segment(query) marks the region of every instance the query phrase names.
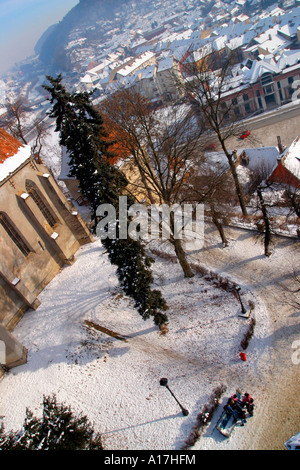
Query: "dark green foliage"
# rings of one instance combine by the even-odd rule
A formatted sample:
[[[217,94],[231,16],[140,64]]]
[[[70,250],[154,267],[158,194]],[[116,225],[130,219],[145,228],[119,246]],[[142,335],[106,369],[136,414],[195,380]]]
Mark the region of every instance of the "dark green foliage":
[[[0,430],[0,450],[8,450],[13,449],[14,444],[15,440],[14,434],[11,432],[7,434],[5,432],[3,425],[1,425]]]
[[[151,289],[151,284],[153,281],[152,273],[150,268],[153,260],[147,256],[144,249],[140,243],[131,239],[121,240],[111,240],[107,238],[103,242],[104,246],[108,249],[110,262],[117,266],[117,274],[122,288],[126,294],[134,299],[136,308],[144,320],[149,319],[152,315],[156,325],[160,326],[164,324],[169,320],[163,312],[168,309],[167,305],[159,290]]]
[[[7,435],[2,427],[0,431],[0,450],[103,450],[101,442],[101,438],[99,434],[95,434],[93,429],[86,416],[74,416],[70,407],[63,404],[58,404],[55,395],[43,398],[43,413],[42,418],[36,418],[28,408],[26,411],[26,417],[21,431],[16,433],[11,432]]]
[[[52,110],[50,116],[56,119],[56,129],[60,134],[60,144],[66,148],[69,154],[70,176],[74,176],[79,182],[81,192],[90,203],[94,219],[96,219],[96,209],[102,202],[114,203],[115,195],[119,193],[126,187],[127,183],[125,176],[108,162],[105,157],[109,157],[109,142],[105,142],[102,117],[95,109],[90,101],[90,93],[70,93],[66,91],[61,82],[63,77],[59,75],[56,79],[47,77],[52,86],[44,86],[51,96]]]
[[[51,96],[52,109],[49,115],[56,119],[56,131],[60,132],[60,144],[66,147],[70,160],[70,175],[76,177],[79,181],[82,194],[90,201],[96,228],[97,221],[97,207],[102,204],[113,204],[118,218],[119,197],[126,192],[127,180],[124,174],[117,168],[109,163],[110,154],[109,150],[110,142],[102,140],[105,136],[102,118],[90,101],[91,93],[68,93],[62,85],[62,78],[60,74],[56,79],[48,76],[51,86],[44,86]],[[160,311],[167,311],[166,301],[162,298],[160,291],[150,289],[153,281],[151,269],[152,260],[146,255],[143,244],[128,237],[124,240],[107,238],[101,241],[108,251],[109,258],[112,264],[117,266],[117,273],[121,286],[126,294],[134,299],[136,308],[145,320],[152,316],[156,325],[161,325],[167,322],[167,316]],[[132,197],[128,196],[127,201],[128,207],[134,203]]]

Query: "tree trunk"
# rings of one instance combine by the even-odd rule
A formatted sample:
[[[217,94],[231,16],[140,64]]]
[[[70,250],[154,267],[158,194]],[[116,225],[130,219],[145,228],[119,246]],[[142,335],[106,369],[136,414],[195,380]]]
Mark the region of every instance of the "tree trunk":
[[[186,255],[183,249],[181,240],[179,239],[172,239],[171,242],[173,244],[177,258],[179,262],[184,273],[184,278],[189,278],[194,277],[194,275],[186,258]]]
[[[178,239],[174,238],[175,228],[174,212],[171,212],[170,217],[170,224],[171,234],[170,241],[174,247],[177,258],[179,262],[184,273],[184,278],[189,278],[194,277],[194,275],[186,258],[186,255],[184,250],[182,246],[182,242],[181,239]]]
[[[210,206],[212,214],[212,220],[214,224],[218,230],[222,241],[224,246],[228,246],[228,241],[226,237],[224,229],[222,224],[219,220],[214,209],[214,207],[212,203],[211,202]]]
[[[143,184],[145,188],[147,194],[151,204],[153,204],[157,203],[157,201],[153,196],[153,192],[149,185],[145,176],[145,172],[142,169],[140,164],[137,159],[138,158],[135,158],[135,162],[137,163],[138,170]]]
[[[264,246],[264,250],[265,256],[270,256],[271,252],[269,248],[270,247],[271,239],[271,227],[267,210],[260,186],[257,189],[257,193],[259,200],[261,210],[265,227]]]
[[[230,166],[230,168],[234,181],[236,192],[242,212],[243,216],[247,216],[247,211],[244,199],[243,194],[238,177],[234,161],[232,156],[227,150],[223,141],[222,140],[221,144]]]

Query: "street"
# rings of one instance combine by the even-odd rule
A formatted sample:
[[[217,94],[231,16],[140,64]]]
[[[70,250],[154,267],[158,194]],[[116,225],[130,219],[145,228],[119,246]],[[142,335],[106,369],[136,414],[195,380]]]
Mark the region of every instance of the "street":
[[[277,136],[281,136],[282,144],[288,147],[300,133],[300,104],[295,107],[283,107],[256,117],[249,120],[249,130],[251,130],[253,137],[259,142],[250,143],[250,147],[263,146],[277,146]],[[237,146],[243,148],[247,143],[247,139],[244,141],[238,141]]]
[[[244,121],[244,130],[251,130],[251,136],[243,140],[236,137],[231,137],[225,142],[228,150],[262,147],[277,146],[277,136],[281,137],[282,144],[287,147],[291,144],[296,137],[300,134],[300,103],[295,106],[289,105],[254,117]],[[214,142],[217,146],[216,151],[221,150],[221,146],[216,139],[210,138],[208,142]]]

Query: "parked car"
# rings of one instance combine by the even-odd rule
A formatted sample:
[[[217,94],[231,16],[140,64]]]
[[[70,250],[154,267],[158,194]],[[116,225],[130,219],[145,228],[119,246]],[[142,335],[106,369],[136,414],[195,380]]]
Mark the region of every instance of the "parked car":
[[[210,144],[209,144],[205,146],[205,150],[212,150],[216,149],[216,144],[212,143]]]
[[[300,450],[300,432],[299,432],[286,441],[284,444],[287,450]]]
[[[250,135],[252,133],[248,130],[244,132],[240,135],[240,139],[244,139]]]

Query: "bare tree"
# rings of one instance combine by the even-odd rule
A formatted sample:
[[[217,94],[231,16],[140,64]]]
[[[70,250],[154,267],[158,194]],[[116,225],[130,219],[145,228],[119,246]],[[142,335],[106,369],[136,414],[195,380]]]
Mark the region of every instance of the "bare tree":
[[[228,150],[227,141],[230,137],[236,137],[240,136],[244,128],[235,115],[232,105],[225,103],[223,98],[225,93],[229,89],[232,78],[231,71],[232,66],[230,58],[220,62],[220,56],[217,52],[213,52],[208,58],[204,58],[196,62],[192,61],[186,65],[186,77],[183,85],[186,93],[194,103],[199,112],[199,117],[201,125],[214,132],[221,145],[223,151],[227,158],[234,183],[236,192],[243,215],[247,215],[246,205],[236,169],[233,154]]]
[[[26,120],[26,114],[24,105],[24,101],[21,97],[12,102],[8,103],[7,108],[7,120],[3,123],[5,127],[9,130],[10,134],[14,136],[24,144],[27,145],[27,141],[25,136],[28,131],[28,126],[25,124]]]
[[[290,182],[288,180],[288,182],[284,184],[284,191],[283,198],[286,205],[289,209],[288,218],[295,215],[299,218],[300,218],[300,188],[294,185]]]
[[[131,89],[124,89],[113,94],[101,106],[101,112],[106,122],[111,120],[111,127],[115,126],[115,135],[129,151],[132,157],[132,161],[140,174],[140,180],[143,187],[151,204],[156,203],[165,204],[170,207],[179,200],[179,195],[184,185],[186,185],[191,173],[191,159],[198,150],[199,129],[189,108],[173,106],[161,113],[154,112],[146,99]],[[192,277],[193,275],[182,246],[182,241],[175,236],[174,218],[171,213],[170,236],[170,241],[174,247],[176,255],[183,270],[185,277]]]
[[[251,173],[251,179],[249,187],[249,191],[252,196],[252,203],[254,206],[254,214],[258,215],[259,217],[256,222],[257,229],[264,236],[264,252],[265,256],[271,256],[271,245],[274,232],[274,214],[272,214],[273,209],[277,207],[279,202],[279,196],[277,191],[278,185],[271,182],[268,179],[269,172],[267,167],[262,165]]]
[[[1,126],[8,130],[11,135],[12,135],[25,145],[29,145],[29,136],[31,132],[34,134],[34,138],[30,141],[33,155],[37,158],[41,158],[42,149],[44,145],[44,141],[48,133],[44,119],[37,116],[32,120],[28,119],[29,115],[28,111],[26,109],[24,98],[19,98],[14,101],[7,104],[7,117],[1,122]]]
[[[222,162],[210,162],[208,158],[203,155],[201,159],[198,158],[195,166],[197,169],[189,181],[189,186],[185,188],[182,197],[189,202],[205,203],[205,212],[210,216],[213,223],[216,227],[218,231],[224,247],[228,246],[228,240],[224,228],[224,222],[227,218],[230,205],[232,202],[232,182],[228,166]]]

